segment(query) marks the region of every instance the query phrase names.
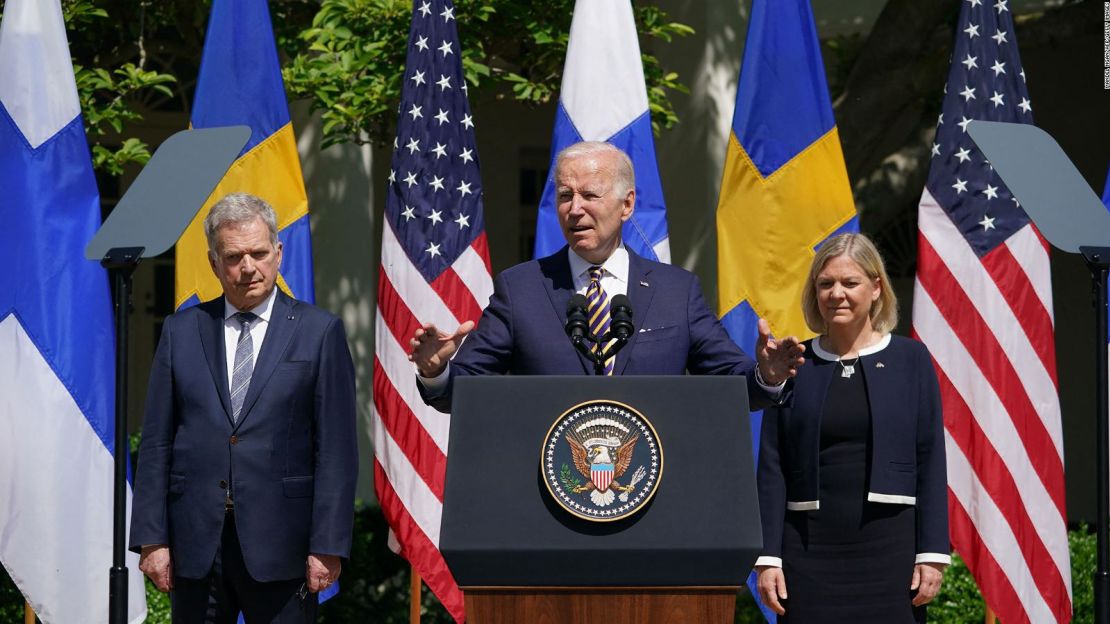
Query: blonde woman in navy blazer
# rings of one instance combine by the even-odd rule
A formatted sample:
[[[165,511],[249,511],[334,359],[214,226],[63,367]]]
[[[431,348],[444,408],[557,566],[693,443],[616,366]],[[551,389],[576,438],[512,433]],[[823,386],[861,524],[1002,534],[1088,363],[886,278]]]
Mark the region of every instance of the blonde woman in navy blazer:
[[[806,343],[807,364],[798,370],[789,399],[764,413],[759,456],[758,480],[764,548],[756,564],[759,591],[764,603],[783,616],[782,622],[920,622],[925,620],[925,606],[939,591],[945,566],[950,562],[943,427],[937,380],[927,348],[915,340],[890,334],[897,321],[897,303],[879,253],[864,234],[847,234],[831,238],[816,254],[801,302],[808,327],[822,335]]]

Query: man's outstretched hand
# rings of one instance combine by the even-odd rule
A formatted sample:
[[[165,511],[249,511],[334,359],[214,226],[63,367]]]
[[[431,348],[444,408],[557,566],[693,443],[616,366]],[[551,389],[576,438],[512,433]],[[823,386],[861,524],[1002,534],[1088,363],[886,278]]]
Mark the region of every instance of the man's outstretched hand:
[[[797,374],[797,369],[804,364],[805,360],[803,356],[805,349],[804,345],[794,336],[778,339],[771,336],[770,325],[766,319],[760,318],[758,322],[759,335],[756,347],[756,356],[760,375],[763,381],[769,385],[774,386],[780,385]]]
[[[438,330],[434,324],[425,324],[416,330],[410,342],[411,351],[408,359],[415,364],[421,377],[432,378],[442,374],[450,360],[458,350],[463,339],[474,329],[475,325],[474,321],[466,321],[451,334],[446,334]]]

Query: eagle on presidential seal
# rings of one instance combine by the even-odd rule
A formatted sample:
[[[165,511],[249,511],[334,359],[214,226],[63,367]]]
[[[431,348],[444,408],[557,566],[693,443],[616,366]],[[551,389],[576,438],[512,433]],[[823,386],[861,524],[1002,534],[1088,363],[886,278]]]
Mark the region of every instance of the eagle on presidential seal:
[[[615,423],[609,419],[601,418],[567,432],[565,438],[570,448],[575,468],[589,480],[584,484],[573,488],[574,493],[589,493],[592,502],[599,507],[606,507],[616,499],[616,492],[621,492],[623,501],[629,492],[635,489],[635,483],[627,486],[621,484],[618,479],[622,478],[632,462],[634,448],[639,438],[638,434],[624,427],[612,427]]]

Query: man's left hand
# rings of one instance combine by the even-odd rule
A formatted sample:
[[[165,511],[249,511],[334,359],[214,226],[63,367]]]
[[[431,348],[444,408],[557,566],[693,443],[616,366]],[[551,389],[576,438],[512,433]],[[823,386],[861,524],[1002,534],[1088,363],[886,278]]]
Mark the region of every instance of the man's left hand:
[[[802,366],[805,361],[803,356],[805,349],[804,345],[794,336],[778,339],[771,336],[769,322],[761,317],[758,322],[759,335],[756,347],[756,357],[761,378],[767,384],[771,386],[780,385],[796,375],[798,367]]]
[[[341,560],[338,556],[317,554],[309,554],[306,563],[306,582],[308,590],[313,593],[317,593],[327,588],[338,579],[341,571]]]

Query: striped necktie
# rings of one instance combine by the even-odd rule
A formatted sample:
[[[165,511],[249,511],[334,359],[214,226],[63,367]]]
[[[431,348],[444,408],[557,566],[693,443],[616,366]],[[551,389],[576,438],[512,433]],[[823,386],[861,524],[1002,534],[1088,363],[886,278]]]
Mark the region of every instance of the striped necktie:
[[[602,270],[601,266],[591,266],[588,271],[590,282],[587,289],[588,308],[590,332],[600,339],[605,334],[610,331],[610,308],[608,298],[600,282]],[[604,375],[613,375],[615,360],[615,356],[607,359],[604,364]],[[610,339],[605,345],[594,344],[594,353],[602,352],[616,341]]]
[[[254,366],[254,353],[253,342],[250,331],[251,323],[259,317],[251,312],[238,312],[233,317],[242,325],[236,347],[231,384],[231,396],[233,421],[237,424],[250,382]]]

